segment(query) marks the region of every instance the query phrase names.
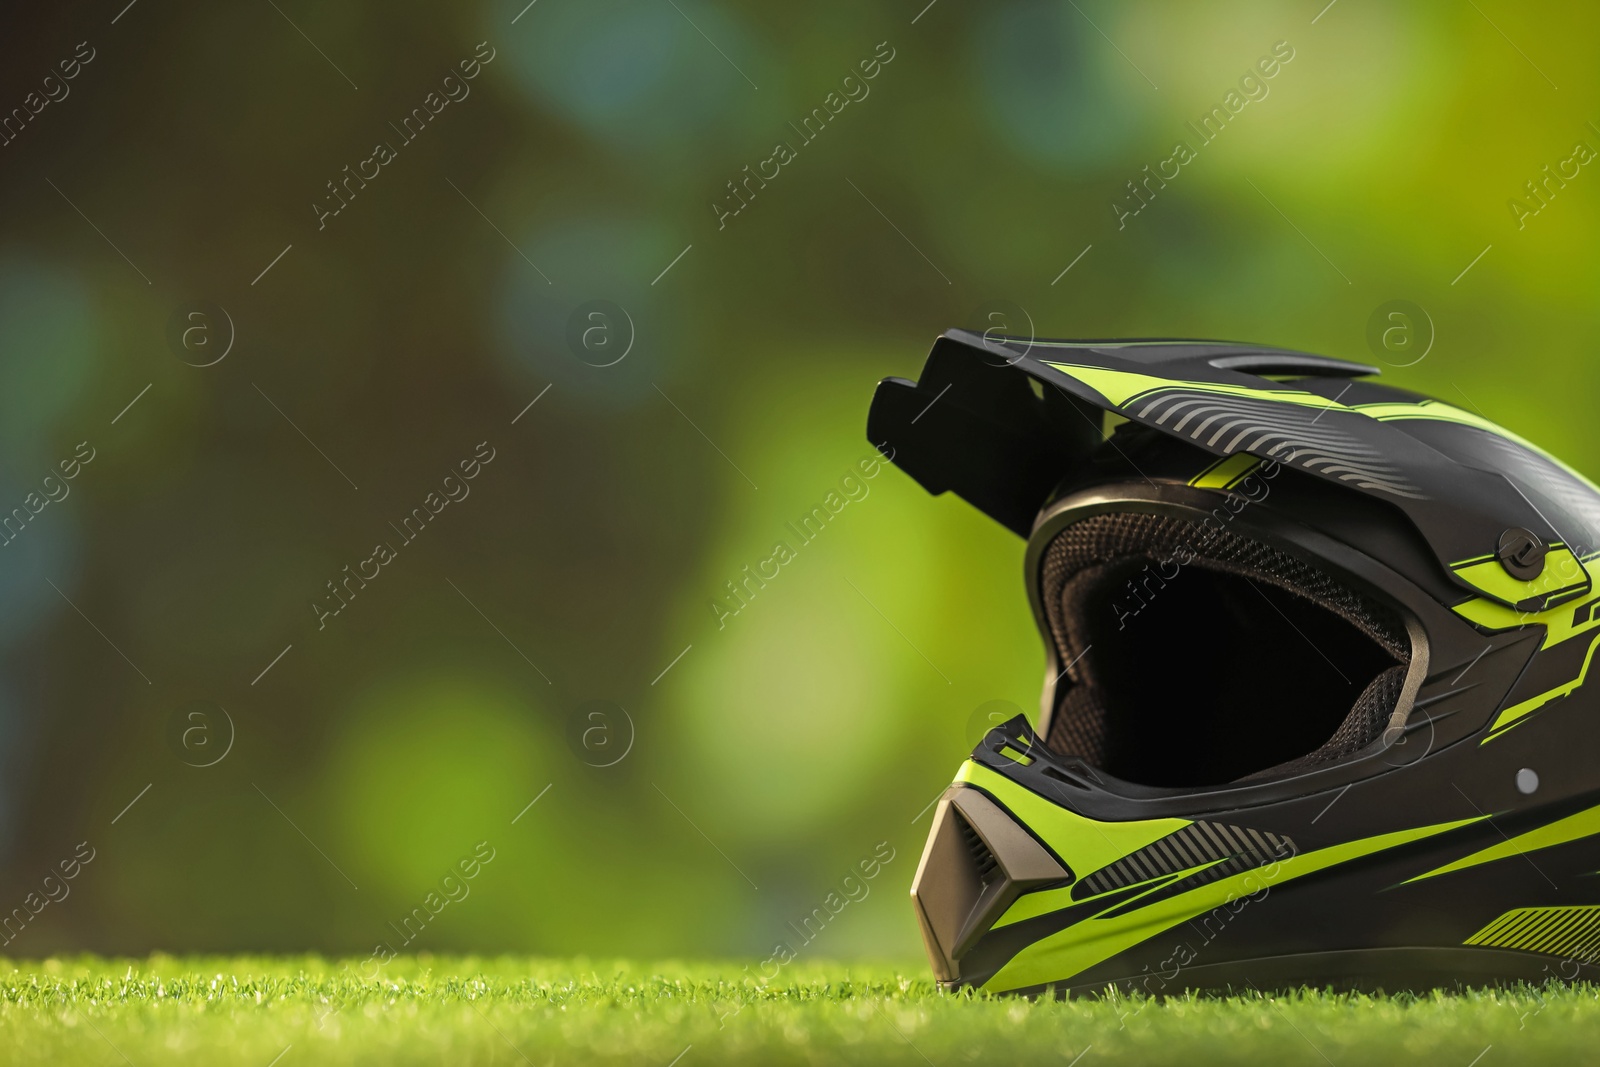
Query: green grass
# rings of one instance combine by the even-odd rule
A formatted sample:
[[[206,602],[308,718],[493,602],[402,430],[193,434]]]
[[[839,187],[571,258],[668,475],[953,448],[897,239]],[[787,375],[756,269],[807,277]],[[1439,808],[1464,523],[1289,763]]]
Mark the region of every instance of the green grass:
[[[288,1067],[304,1064],[650,1064],[695,1067],[707,1064],[1067,1064],[1081,1054],[1080,1066],[1234,1064],[1435,1064],[1488,1067],[1509,1063],[1593,1063],[1600,1058],[1600,988],[1523,988],[1490,993],[1375,998],[1307,992],[1275,997],[1039,1001],[940,994],[919,968],[795,962],[764,986],[737,965],[427,956],[392,960],[375,980],[361,977],[371,966],[309,957],[155,957],[139,960],[84,958],[0,962],[0,1064],[222,1064]]]

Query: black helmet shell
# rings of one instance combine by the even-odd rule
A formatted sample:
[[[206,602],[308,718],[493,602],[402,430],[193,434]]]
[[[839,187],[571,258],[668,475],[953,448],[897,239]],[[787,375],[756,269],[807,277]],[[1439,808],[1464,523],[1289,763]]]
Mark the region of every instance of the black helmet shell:
[[[919,382],[885,379],[872,402],[868,437],[931,492],[953,491],[1025,538],[1028,591],[1049,662],[1037,727],[1019,718],[984,737],[942,800],[911,894],[940,981],[998,991],[1259,987],[1307,984],[1389,989],[1600,976],[1600,769],[1593,760],[1600,729],[1585,682],[1600,635],[1600,600],[1589,575],[1600,538],[1600,492],[1583,477],[1476,412],[1364,380],[1374,368],[1306,353],[1211,341],[1021,341],[951,330],[936,343]]]

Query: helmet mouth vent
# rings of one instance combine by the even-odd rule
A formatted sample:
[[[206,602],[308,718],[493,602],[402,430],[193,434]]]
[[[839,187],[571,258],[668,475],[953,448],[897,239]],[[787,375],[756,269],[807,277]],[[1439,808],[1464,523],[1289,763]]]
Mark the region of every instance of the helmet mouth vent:
[[[1041,558],[1040,592],[1059,664],[1069,665],[1058,682],[1046,744],[1060,755],[1075,755],[1123,781],[1160,788],[1204,787],[1298,773],[1347,757],[1379,740],[1400,698],[1411,649],[1399,613],[1301,558],[1236,533],[1213,518],[1199,520],[1143,513],[1109,513],[1085,518],[1057,532]]]
[[[993,881],[995,871],[998,866],[998,860],[979,835],[966,820],[958,818],[958,826],[971,861],[974,875],[980,884],[986,887]]]

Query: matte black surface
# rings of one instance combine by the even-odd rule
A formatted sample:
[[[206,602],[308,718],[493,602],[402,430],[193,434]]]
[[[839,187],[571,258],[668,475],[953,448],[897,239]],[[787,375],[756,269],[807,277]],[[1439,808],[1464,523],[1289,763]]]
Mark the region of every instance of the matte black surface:
[[[1339,379],[1367,369],[1266,348],[1211,342],[996,342],[954,330],[939,341],[922,384],[886,408],[908,448],[907,466],[932,492],[951,487],[1026,536],[1025,570],[1031,607],[1047,648],[1046,682],[1037,732],[1022,718],[989,732],[971,758],[1041,798],[1099,822],[1177,817],[1194,824],[1099,870],[1079,869],[1069,901],[1052,911],[981,932],[964,919],[959,959],[934,960],[945,982],[980,986],[1037,941],[1191,892],[1213,873],[1366,841],[1326,867],[1274,884],[1257,898],[1166,927],[1098,964],[1047,984],[1059,991],[1277,988],[1302,984],[1392,990],[1600,977],[1590,959],[1463,944],[1513,909],[1600,906],[1600,712],[1589,669],[1600,648],[1600,609],[1587,574],[1519,605],[1514,583],[1476,591],[1450,565],[1502,559],[1527,574],[1543,549],[1563,544],[1581,559],[1600,541],[1600,491],[1520,440],[1458,421],[1376,421],[1351,410],[1279,403],[1272,395],[1298,391],[1348,405],[1413,403],[1422,398],[1368,381]],[[1384,604],[1396,626],[1362,625],[1360,613],[1252,571],[1196,562],[1151,583],[1138,553],[1107,556],[1079,583],[1047,580],[1050,547],[1066,529],[1094,520],[1220,526],[1262,558],[1297,560],[1361,603]],[[1261,487],[1201,488],[1189,484],[1238,443],[1183,420],[1201,409],[1212,424],[1245,428],[1239,440],[1259,442]],[[1118,405],[1044,361],[1139,373],[1167,383]],[[1048,413],[1110,412],[1129,419],[1107,438],[1061,429]],[[1467,621],[1456,609],[1476,599],[1523,612],[1492,632]],[[917,884],[931,890],[957,867],[925,859]],[[975,409],[959,406],[977,365],[984,376]],[[1133,613],[1115,601],[1131,580],[1146,593]],[[950,400],[953,417],[922,438],[924,422]],[[1043,395],[992,383],[1003,375],[1040,383]],[[1033,831],[1068,866],[1074,845]],[[1563,822],[1564,830],[1508,848],[1507,840]],[[1487,850],[1500,853],[1446,873],[1430,873]],[[1516,787],[1522,768],[1539,776],[1532,794]],[[1219,400],[1196,383],[1241,387]],[[1272,382],[1249,372],[1317,375]],[[1525,531],[1506,553],[1506,530]]]

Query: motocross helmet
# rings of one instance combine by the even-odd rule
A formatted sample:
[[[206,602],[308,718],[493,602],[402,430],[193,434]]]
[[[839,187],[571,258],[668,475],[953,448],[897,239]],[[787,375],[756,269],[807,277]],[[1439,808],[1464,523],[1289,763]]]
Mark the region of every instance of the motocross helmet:
[[[1025,582],[1048,662],[1036,726],[1022,715],[988,731],[939,802],[911,892],[932,968],[943,985],[1009,992],[1321,987],[1393,990],[1600,977],[1600,691],[1585,684],[1600,637],[1600,595],[1590,575],[1600,541],[1600,489],[1480,412],[1370,382],[1375,367],[1258,345],[1186,340],[1037,341],[949,331],[935,343],[919,381],[882,380],[869,413],[869,439],[932,494],[951,491],[1025,539]]]

